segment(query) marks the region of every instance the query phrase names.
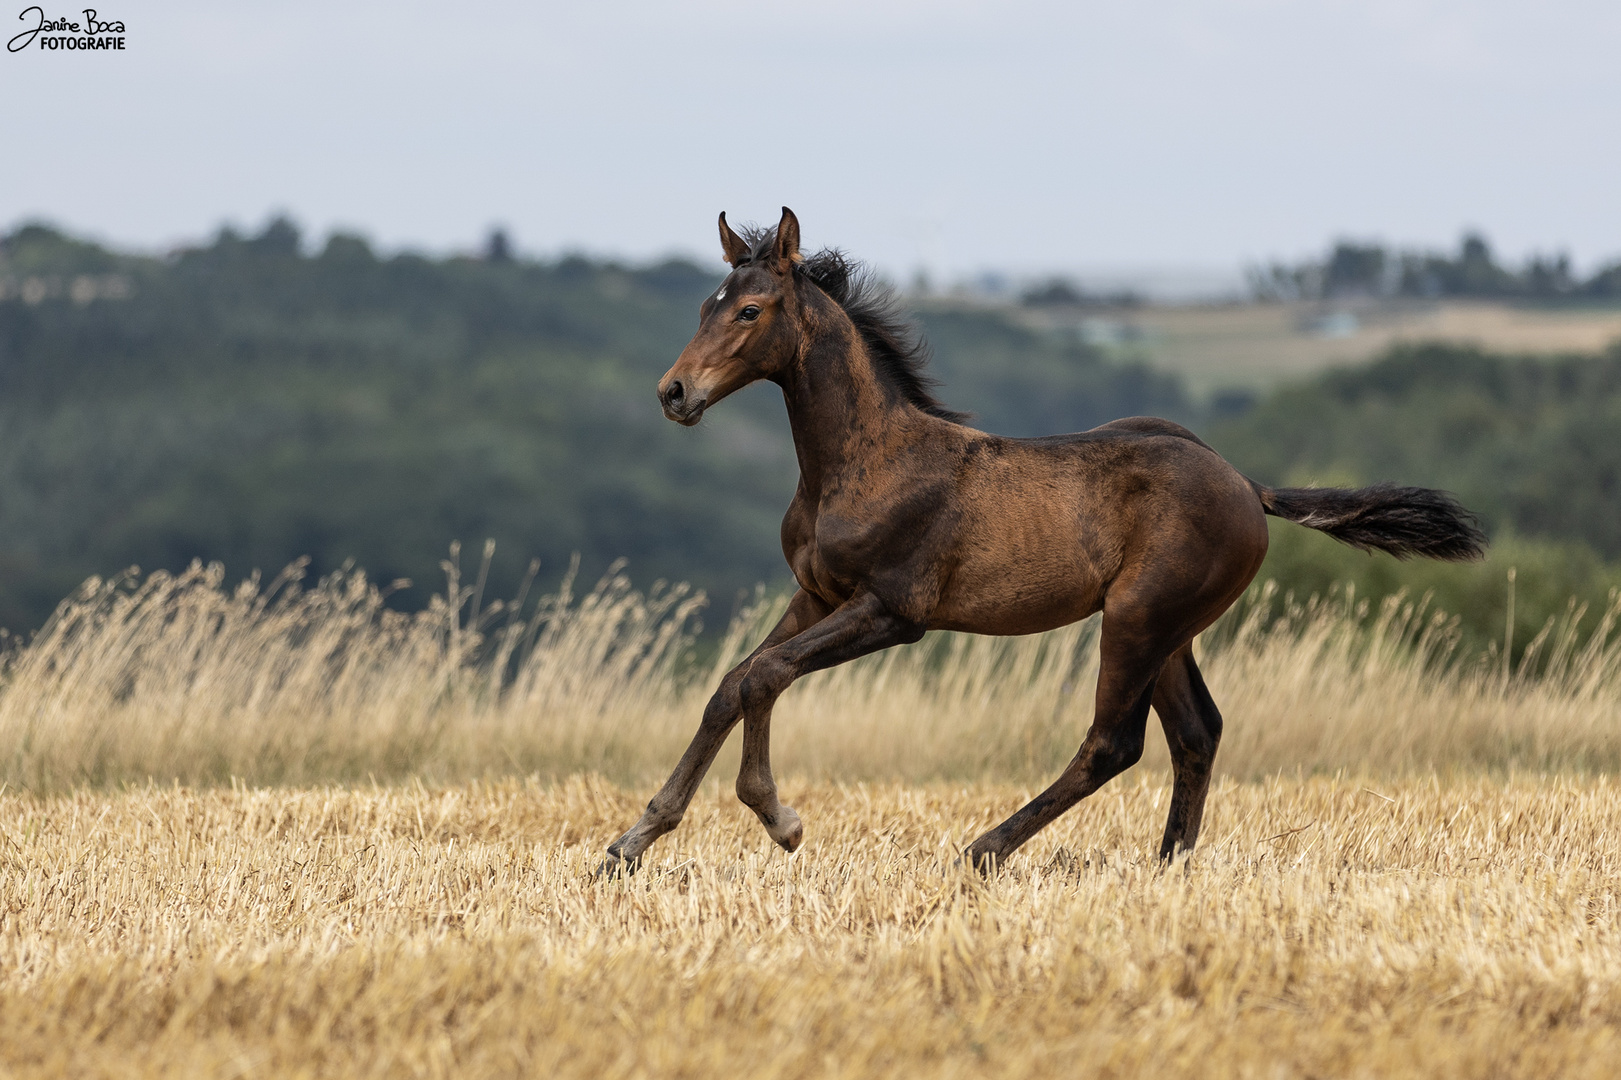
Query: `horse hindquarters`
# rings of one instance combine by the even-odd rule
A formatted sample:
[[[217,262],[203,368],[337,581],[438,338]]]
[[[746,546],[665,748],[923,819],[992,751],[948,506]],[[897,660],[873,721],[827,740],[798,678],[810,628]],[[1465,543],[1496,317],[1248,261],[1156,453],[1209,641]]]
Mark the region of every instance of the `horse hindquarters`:
[[[1258,502],[1219,499],[1217,489],[1199,519],[1181,518],[1181,528],[1169,524],[1129,557],[1127,568],[1110,586],[1105,599],[1094,720],[1077,754],[1055,783],[1009,819],[974,842],[968,856],[976,867],[1001,862],[1047,824],[1140,759],[1150,703],[1159,711],[1171,742],[1176,778],[1164,845],[1190,849],[1197,835],[1220,727],[1220,717],[1192,659],[1191,640],[1224,612],[1252,581],[1266,551],[1266,530]]]

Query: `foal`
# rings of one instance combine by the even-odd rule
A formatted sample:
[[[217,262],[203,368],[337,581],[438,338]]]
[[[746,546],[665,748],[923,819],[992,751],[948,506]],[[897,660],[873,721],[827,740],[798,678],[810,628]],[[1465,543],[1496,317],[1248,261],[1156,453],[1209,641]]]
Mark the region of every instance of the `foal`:
[[[1194,660],[1191,642],[1239,597],[1260,568],[1268,545],[1267,514],[1306,525],[1360,548],[1452,560],[1480,558],[1485,541],[1468,512],[1444,492],[1385,484],[1359,489],[1262,487],[1240,474],[1190,431],[1165,420],[1132,417],[1080,433],[1022,440],[974,431],[933,397],[922,368],[926,355],[877,291],[836,250],[802,257],[798,219],[785,207],[776,229],[741,239],[720,216],[720,238],[732,272],[700,308],[700,327],[657,389],[666,417],[689,427],[726,395],[761,378],[777,383],[784,394],[801,475],[781,529],[784,553],[799,586],[781,620],[756,650],[725,676],[706,707],[696,736],[637,824],[610,846],[601,873],[635,868],[648,845],[677,825],[728,733],[742,719],[745,739],[736,791],[777,843],[792,853],[804,837],[799,815],[779,801],[768,757],[774,701],[799,677],[941,629],[1000,635],[1039,633],[1103,611],[1094,721],[1077,754],[1051,786],[967,849],[971,864],[990,870],[1068,809],[1140,758],[1151,704],[1164,727],[1175,773],[1161,859],[1195,846],[1223,721]]]

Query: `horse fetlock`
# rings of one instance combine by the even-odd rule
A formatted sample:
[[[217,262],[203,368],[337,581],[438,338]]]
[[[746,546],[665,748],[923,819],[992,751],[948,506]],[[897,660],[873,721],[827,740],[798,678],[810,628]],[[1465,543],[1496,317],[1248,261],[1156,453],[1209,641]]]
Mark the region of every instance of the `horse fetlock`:
[[[649,842],[675,829],[684,818],[684,808],[674,807],[661,807],[655,802],[650,802],[640,821],[632,831],[648,834]]]
[[[778,806],[778,794],[776,786],[769,776],[758,775],[751,771],[746,771],[739,776],[735,786],[736,794],[740,801],[763,818]]]
[[[1161,871],[1170,868],[1180,863],[1185,874],[1189,872],[1194,848],[1194,843],[1192,838],[1172,842],[1169,838],[1161,845],[1158,858],[1158,864]]]
[[[643,820],[639,822],[608,847],[607,852],[610,858],[638,864],[642,855],[651,844],[670,829],[668,828],[651,827],[645,814]]]

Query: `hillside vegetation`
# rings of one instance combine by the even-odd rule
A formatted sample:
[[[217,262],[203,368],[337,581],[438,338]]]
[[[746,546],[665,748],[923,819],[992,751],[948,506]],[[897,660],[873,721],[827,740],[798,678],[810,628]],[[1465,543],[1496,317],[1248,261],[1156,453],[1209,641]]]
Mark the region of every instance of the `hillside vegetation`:
[[[1366,367],[1341,369],[1279,390],[1241,417],[1210,424],[1208,440],[1251,476],[1271,484],[1360,484],[1389,479],[1452,490],[1480,517],[1495,541],[1485,564],[1407,563],[1363,555],[1303,529],[1274,523],[1272,549],[1262,574],[1305,596],[1348,582],[1375,599],[1404,588],[1414,596],[1433,591],[1436,606],[1462,617],[1470,648],[1479,649],[1495,638],[1523,645],[1572,600],[1601,611],[1621,578],[1621,346],[1601,355],[1547,358],[1492,355],[1467,347],[1433,345],[1398,348]],[[1513,603],[1514,630],[1505,630]]]
[[[353,563],[381,583],[410,578],[388,603],[419,609],[442,578],[440,563],[450,541],[497,541],[487,595],[513,595],[532,557],[556,581],[578,552],[587,582],[622,557],[634,582],[688,581],[713,597],[712,634],[756,584],[787,585],[777,526],[794,487],[795,464],[776,388],[753,386],[690,431],[664,421],[651,389],[692,333],[698,304],[719,275],[680,261],[635,268],[573,256],[550,262],[376,255],[360,238],[334,234],[312,255],[291,223],[276,220],[254,237],[224,231],[207,245],[156,258],[113,252],[34,225],[0,239],[0,627],[29,632],[85,577],[137,566],[180,572],[194,559],[221,562],[232,581],[307,557],[316,576]],[[1372,560],[1292,527],[1274,530],[1274,555],[1262,574],[1302,599],[1348,580],[1373,601],[1404,588],[1460,615],[1470,650],[1506,640],[1517,652],[1575,594],[1593,610],[1605,607],[1621,545],[1621,352],[1548,358],[1497,356],[1457,346],[1401,347],[1370,367],[1341,370],[1286,386],[1259,400],[1194,401],[1177,376],[1114,360],[1064,327],[1036,328],[1016,313],[933,304],[918,311],[947,400],[988,430],[1021,436],[1082,429],[1119,416],[1156,413],[1192,424],[1239,467],[1267,483],[1400,481],[1449,487],[1480,513],[1499,544],[1489,564],[1462,568]],[[1509,569],[1516,570],[1515,632],[1506,634]]]
[[[1621,363],[1621,347],[1602,355],[1549,358],[1498,356],[1452,345],[1397,348],[1370,366],[1337,370],[1314,380],[1280,390],[1237,421],[1212,425],[1209,435],[1226,455],[1256,478],[1273,484],[1319,482],[1363,483],[1388,477],[1452,490],[1479,515],[1492,533],[1582,542],[1610,560],[1621,556]]]
[[[663,419],[652,388],[693,332],[698,305],[720,276],[680,261],[637,269],[572,257],[549,263],[464,258],[378,257],[358,237],[332,236],[317,255],[302,254],[297,230],[280,220],[252,238],[224,232],[208,245],[160,259],[115,254],[37,225],[0,241],[0,608],[0,625],[31,630],[83,578],[135,565],[180,571],[194,558],[222,561],[235,578],[309,556],[318,574],[354,561],[378,580],[415,580],[394,602],[419,607],[443,576],[438,565],[450,540],[498,540],[491,589],[510,595],[532,556],[555,579],[578,551],[588,579],[625,557],[637,581],[690,580],[729,604],[739,591],[786,581],[777,528],[797,475],[778,392],[753,386],[690,432]],[[996,316],[944,312],[927,326],[952,393],[997,429],[1026,434],[1087,427],[1122,414],[1188,412],[1177,381],[1141,367],[1106,364],[1093,349],[1024,331]]]

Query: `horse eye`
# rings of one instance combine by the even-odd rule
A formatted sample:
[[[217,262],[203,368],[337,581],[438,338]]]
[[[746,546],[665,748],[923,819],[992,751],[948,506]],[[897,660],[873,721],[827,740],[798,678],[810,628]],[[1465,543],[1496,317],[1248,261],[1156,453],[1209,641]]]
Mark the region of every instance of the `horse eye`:
[[[739,313],[739,318],[744,321],[752,321],[757,318],[760,312],[760,307],[753,305],[746,305]]]

